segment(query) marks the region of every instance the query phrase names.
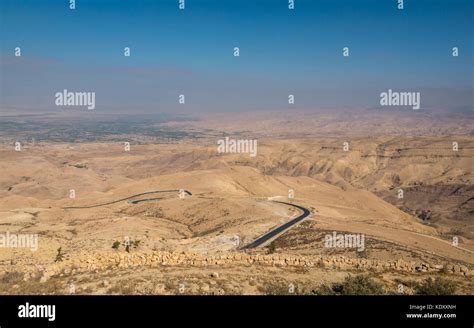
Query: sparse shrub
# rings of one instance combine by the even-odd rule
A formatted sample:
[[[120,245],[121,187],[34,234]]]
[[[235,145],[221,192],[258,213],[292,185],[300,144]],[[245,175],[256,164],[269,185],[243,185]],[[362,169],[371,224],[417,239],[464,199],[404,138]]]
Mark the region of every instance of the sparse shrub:
[[[320,286],[316,288],[311,290],[311,294],[318,295],[336,295],[336,293],[331,286],[326,285],[324,284],[325,285],[320,285]]]
[[[64,257],[64,253],[62,251],[62,247],[60,247],[57,249],[57,253],[55,258],[55,262],[59,262],[63,261]]]
[[[356,251],[356,253],[359,258],[368,259],[370,255],[369,251],[365,248],[363,249],[365,250],[360,251]]]
[[[268,245],[267,249],[267,253],[269,254],[273,254],[276,250],[276,245],[275,241],[273,241]]]
[[[351,276],[345,278],[344,282],[339,286],[341,295],[379,295],[384,294],[384,289],[382,285],[376,282],[368,276],[364,275],[358,275],[356,276]]]
[[[137,239],[135,240],[131,240],[128,238],[127,238],[123,241],[122,245],[125,247],[125,251],[129,253],[132,248],[136,248],[140,245],[141,241]]]
[[[0,279],[0,283],[4,284],[11,285],[17,284],[23,281],[24,275],[23,273],[15,271],[11,271],[13,272],[7,272],[2,275]]]
[[[290,284],[284,284],[272,283],[260,288],[259,289],[266,295],[298,295],[299,291],[297,287],[295,286],[290,286]]]
[[[112,243],[112,248],[116,250],[118,250],[120,246],[120,242],[118,241],[114,241],[113,245]]]
[[[452,281],[438,277],[435,280],[430,277],[420,283],[415,287],[415,291],[417,295],[453,295],[456,291],[456,283]]]
[[[385,294],[385,292],[382,284],[378,283],[368,276],[366,275],[358,275],[354,276],[350,276],[346,277],[342,283],[337,283],[330,286],[323,285],[313,291],[318,295],[380,295]]]
[[[430,220],[432,216],[432,212],[429,210],[418,209],[415,211],[415,215],[419,218],[424,221]]]

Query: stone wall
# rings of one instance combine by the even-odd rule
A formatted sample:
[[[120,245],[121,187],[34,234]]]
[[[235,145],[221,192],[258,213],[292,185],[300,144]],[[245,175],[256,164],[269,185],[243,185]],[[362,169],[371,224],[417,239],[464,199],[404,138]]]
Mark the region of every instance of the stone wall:
[[[372,271],[388,271],[392,270],[411,273],[434,272],[442,272],[469,276],[472,275],[472,270],[462,265],[453,264],[439,265],[432,265],[428,263],[398,260],[386,261],[352,258],[341,256],[303,256],[274,254],[264,255],[252,255],[240,252],[233,252],[220,255],[206,255],[195,253],[178,253],[163,251],[142,253],[130,253],[122,252],[102,254],[72,258],[59,262],[46,265],[18,265],[12,266],[12,270],[20,271],[25,273],[25,280],[41,271],[43,282],[55,275],[65,275],[88,272],[98,272],[118,268],[124,268],[174,266],[192,267],[223,266],[230,266],[234,265],[249,266],[301,267],[306,268],[317,267],[330,269]]]

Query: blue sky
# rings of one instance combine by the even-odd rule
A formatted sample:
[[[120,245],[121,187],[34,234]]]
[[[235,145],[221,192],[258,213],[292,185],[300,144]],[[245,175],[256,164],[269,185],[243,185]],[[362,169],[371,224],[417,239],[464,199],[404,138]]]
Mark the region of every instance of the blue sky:
[[[296,96],[295,108],[305,109],[377,107],[380,92],[389,89],[421,91],[423,107],[472,108],[473,70],[473,0],[405,0],[405,10],[397,10],[397,0],[295,0],[295,10],[287,10],[287,0],[220,1],[188,0],[184,11],[178,9],[178,0],[76,0],[76,10],[69,10],[67,0],[1,0],[1,108],[54,109],[54,93],[62,89],[96,92],[97,110],[124,111],[188,112],[272,109],[286,109],[288,93]],[[177,105],[178,94],[186,94],[186,105]],[[350,48],[350,58],[343,58],[341,49],[346,46]],[[451,57],[451,50],[456,45],[460,50],[460,57]],[[12,57],[16,46],[22,48],[22,57]],[[123,57],[123,49],[131,46],[131,57]],[[241,57],[233,57],[233,49],[240,47]]]

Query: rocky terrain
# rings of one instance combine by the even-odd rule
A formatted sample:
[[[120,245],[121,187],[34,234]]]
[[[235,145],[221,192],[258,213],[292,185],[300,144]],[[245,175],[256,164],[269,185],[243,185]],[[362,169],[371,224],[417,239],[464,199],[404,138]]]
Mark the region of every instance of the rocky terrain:
[[[406,293],[414,293],[409,285],[428,277],[443,277],[457,284],[457,293],[473,294],[472,273],[474,264],[473,221],[473,154],[472,120],[468,117],[419,114],[376,113],[365,111],[354,121],[354,115],[302,114],[295,120],[280,112],[270,119],[209,117],[198,120],[166,120],[153,125],[158,129],[186,131],[171,143],[168,139],[130,138],[128,133],[93,142],[81,135],[81,141],[36,141],[21,137],[21,151],[15,151],[14,130],[0,140],[0,233],[38,235],[38,249],[0,248],[0,294],[41,293],[68,294],[72,284],[76,294],[268,294],[283,286],[296,285],[301,293],[309,293],[319,286],[344,280],[348,275],[367,274],[385,285],[388,293],[398,293],[399,284],[406,286]],[[311,211],[310,217],[257,249],[243,250],[243,246],[298,215],[298,209],[271,201],[282,200],[303,206]],[[221,154],[216,151],[216,140],[225,135],[259,140],[257,156],[246,154]],[[365,235],[365,249],[359,252],[353,248],[327,248],[325,238],[333,233]],[[136,203],[122,201],[131,195],[154,191],[188,189],[192,194],[182,197],[176,192],[135,197]],[[397,114],[402,124],[392,123]]]

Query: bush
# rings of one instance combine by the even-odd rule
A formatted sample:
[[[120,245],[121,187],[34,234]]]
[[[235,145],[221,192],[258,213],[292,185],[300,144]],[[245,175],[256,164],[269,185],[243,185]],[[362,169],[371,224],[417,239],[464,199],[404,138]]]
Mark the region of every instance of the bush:
[[[346,277],[344,281],[340,284],[335,284],[331,287],[335,294],[342,295],[380,295],[385,294],[385,292],[382,284],[378,283],[372,279],[368,276],[364,275],[358,275],[356,276],[350,276]]]
[[[276,250],[276,245],[275,241],[273,241],[268,245],[267,250],[267,254],[273,254]]]
[[[57,249],[57,253],[55,258],[55,262],[62,262],[64,259],[64,252],[62,252],[62,247],[60,247]]]
[[[128,238],[127,238],[123,241],[122,245],[125,247],[125,251],[129,253],[132,248],[138,248],[141,242],[140,240],[132,240]],[[117,248],[115,249],[118,249],[118,245]]]
[[[334,291],[332,286],[326,285],[320,285],[318,288],[314,289],[311,290],[311,294],[318,295],[336,295],[336,292]]]
[[[17,284],[23,281],[24,275],[23,273],[14,271],[12,272],[7,272],[2,275],[0,279],[0,283],[4,284],[11,285]]]
[[[112,245],[112,248],[116,250],[118,250],[120,246],[120,242],[119,241],[115,241]]]
[[[420,283],[415,287],[415,293],[418,295],[453,295],[456,291],[456,286],[455,282],[451,281],[441,278],[437,277],[436,279],[432,279],[431,277]]]
[[[266,295],[296,295],[300,294],[300,292],[296,286],[292,286],[282,283],[281,284],[277,283],[273,283],[269,284],[259,288],[259,290],[263,292]]]
[[[379,295],[384,294],[384,290],[382,285],[376,282],[368,276],[364,275],[358,275],[356,276],[350,276],[345,279],[343,283],[339,286],[342,295]]]

